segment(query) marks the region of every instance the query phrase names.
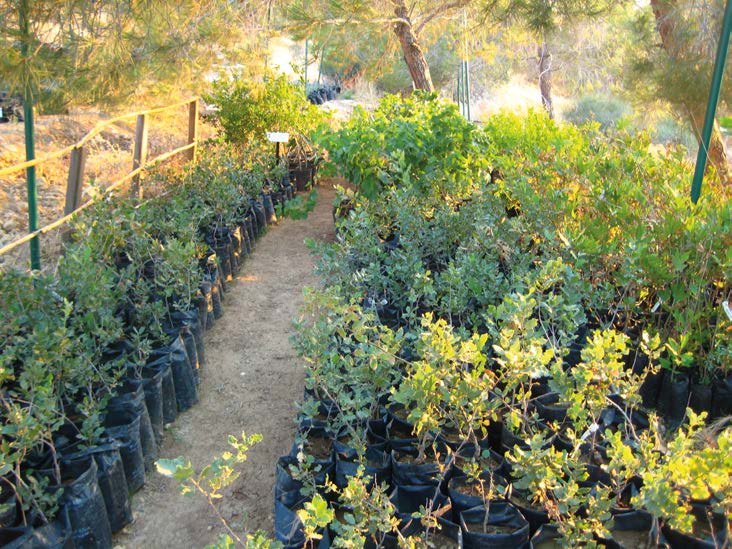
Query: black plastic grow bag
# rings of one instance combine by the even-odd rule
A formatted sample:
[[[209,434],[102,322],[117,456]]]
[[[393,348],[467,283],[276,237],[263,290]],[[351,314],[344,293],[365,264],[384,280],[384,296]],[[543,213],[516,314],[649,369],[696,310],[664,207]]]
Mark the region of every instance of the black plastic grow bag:
[[[97,481],[97,466],[95,460],[89,457],[70,463],[62,463],[61,469],[62,473],[63,491],[60,501],[67,511],[71,525],[74,545],[77,549],[109,549],[112,545],[112,534],[107,515],[105,501]]]
[[[133,520],[123,462],[119,450],[119,444],[115,441],[105,441],[94,447],[63,457],[63,461],[75,462],[90,457],[95,461],[97,468],[97,482],[103,496],[108,519],[112,532],[117,532]]]
[[[153,351],[150,360],[143,369],[143,376],[145,377],[151,372],[153,376],[159,374],[161,378],[161,394],[162,400],[161,404],[163,421],[164,424],[172,423],[177,417],[178,413],[175,384],[172,372],[170,351],[168,347],[163,347]],[[150,418],[154,428],[156,424],[158,425],[159,435],[162,439],[162,428],[156,419]]]
[[[110,399],[107,408],[107,414],[112,416],[121,412],[128,411],[139,417],[140,438],[146,469],[151,471],[158,456],[158,448],[151,421],[147,409],[144,388],[144,382],[140,380],[126,380],[117,390],[117,395]]]
[[[529,524],[520,511],[504,500],[493,500],[486,506],[479,506],[460,513],[460,522],[463,533],[463,544],[468,549],[480,549],[484,548],[497,549],[514,549],[524,547],[529,542]],[[489,528],[505,530],[505,532],[487,533],[471,531],[470,525],[482,525],[487,524]]]
[[[124,467],[125,475],[129,492],[133,493],[139,490],[145,483],[145,464],[140,437],[140,416],[132,411],[126,410],[107,415],[104,422],[107,436],[119,442],[119,449]]]

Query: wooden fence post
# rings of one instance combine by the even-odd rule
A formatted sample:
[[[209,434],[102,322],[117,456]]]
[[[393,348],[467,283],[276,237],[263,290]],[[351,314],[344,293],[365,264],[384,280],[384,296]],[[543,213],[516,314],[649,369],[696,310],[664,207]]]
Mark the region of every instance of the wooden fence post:
[[[198,134],[198,125],[199,111],[198,100],[196,99],[189,103],[189,112],[188,135],[188,144],[193,144],[194,146],[185,153],[190,162],[195,162],[196,158]]]
[[[83,181],[86,158],[86,149],[82,146],[71,150],[69,170],[66,193],[66,198],[64,211],[64,215],[68,215],[78,209],[81,204],[81,200],[83,189]]]
[[[148,147],[148,135],[147,114],[139,114],[137,118],[133,158],[133,171],[145,165],[147,157]],[[133,192],[138,198],[143,199],[143,191],[141,183],[141,174],[136,174],[132,180]]]

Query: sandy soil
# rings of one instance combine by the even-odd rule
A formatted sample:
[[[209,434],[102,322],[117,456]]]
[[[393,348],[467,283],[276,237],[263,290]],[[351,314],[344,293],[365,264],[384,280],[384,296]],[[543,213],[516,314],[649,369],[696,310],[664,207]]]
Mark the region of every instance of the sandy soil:
[[[249,460],[241,467],[242,475],[231,488],[221,506],[222,513],[238,532],[273,529],[273,494],[275,463],[279,456],[289,451],[294,439],[296,410],[295,402],[302,398],[304,371],[289,341],[293,331],[292,324],[302,300],[302,287],[318,283],[313,273],[314,259],[303,243],[304,238],[332,239],[334,235],[331,208],[334,193],[329,183],[318,188],[319,198],[316,208],[305,221],[285,220],[261,238],[252,257],[245,263],[236,280],[228,285],[224,304],[225,314],[206,335],[206,365],[201,375],[200,402],[182,416],[167,430],[160,455],[167,458],[186,456],[198,469],[226,449],[227,434],[261,433],[265,439],[250,451]],[[131,548],[200,548],[214,541],[223,530],[215,515],[203,498],[180,496],[175,482],[154,473],[148,476],[147,485],[133,497],[134,522],[115,537],[116,546]]]

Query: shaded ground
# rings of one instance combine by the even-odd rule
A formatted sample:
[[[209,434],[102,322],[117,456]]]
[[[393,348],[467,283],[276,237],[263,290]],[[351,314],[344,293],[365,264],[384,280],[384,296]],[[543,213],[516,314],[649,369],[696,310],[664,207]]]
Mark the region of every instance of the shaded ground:
[[[302,301],[302,287],[318,282],[313,274],[314,259],[303,243],[304,238],[333,239],[331,207],[334,191],[324,183],[318,190],[319,198],[315,209],[305,221],[286,220],[259,240],[254,254],[247,260],[234,283],[228,285],[224,303],[225,314],[206,335],[206,365],[201,375],[200,402],[181,416],[166,432],[160,455],[167,458],[186,456],[198,468],[226,449],[227,434],[262,433],[264,440],[253,448],[239,478],[222,504],[223,514],[239,532],[245,523],[249,531],[263,529],[271,533],[273,525],[273,489],[276,458],[290,450],[294,436],[296,411],[295,402],[302,398],[304,371],[289,341],[293,320]],[[116,547],[141,548],[201,548],[214,541],[223,529],[212,511],[201,497],[180,496],[175,482],[154,473],[148,476],[147,484],[133,499],[134,522],[115,537]]]

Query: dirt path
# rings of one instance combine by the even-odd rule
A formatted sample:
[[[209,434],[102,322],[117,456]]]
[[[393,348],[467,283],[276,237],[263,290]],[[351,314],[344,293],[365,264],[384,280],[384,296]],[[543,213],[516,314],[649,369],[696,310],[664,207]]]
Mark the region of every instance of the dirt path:
[[[290,450],[294,437],[296,412],[295,401],[302,399],[304,371],[289,341],[293,320],[302,301],[302,287],[318,283],[313,273],[314,259],[303,243],[304,238],[333,239],[331,207],[334,192],[328,183],[318,188],[319,198],[315,209],[305,221],[285,220],[258,241],[254,254],[243,266],[236,281],[228,286],[224,304],[224,315],[206,335],[206,365],[201,375],[200,402],[181,416],[166,432],[160,455],[167,458],[186,456],[198,468],[226,449],[227,434],[261,433],[265,439],[250,451],[249,459],[242,467],[242,473],[222,505],[223,514],[238,531],[260,529],[273,532],[273,489],[276,458]],[[135,521],[115,537],[116,547],[137,548],[201,548],[214,541],[223,529],[203,498],[181,496],[174,482],[151,472],[144,488],[132,500]]]

